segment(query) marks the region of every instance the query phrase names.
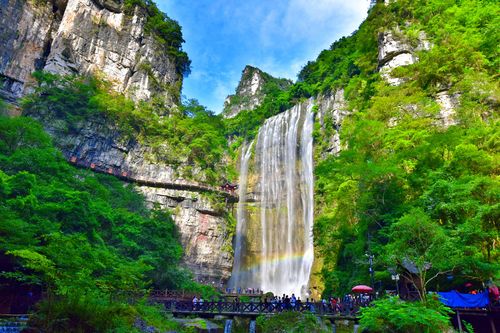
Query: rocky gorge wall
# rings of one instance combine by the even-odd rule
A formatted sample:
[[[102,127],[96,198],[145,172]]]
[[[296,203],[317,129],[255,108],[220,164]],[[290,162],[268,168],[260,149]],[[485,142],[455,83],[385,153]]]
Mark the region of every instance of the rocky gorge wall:
[[[431,49],[432,45],[428,40],[427,35],[422,30],[418,35],[417,40],[411,43],[399,27],[395,28],[379,33],[378,46],[378,68],[381,75],[384,80],[391,85],[397,86],[408,80],[405,78],[395,77],[390,73],[398,67],[411,65],[419,61],[418,52],[427,51]],[[456,124],[455,115],[455,111],[458,106],[459,94],[449,94],[449,87],[442,87],[438,93],[433,98],[439,106],[440,110],[436,120],[439,125],[446,127]]]
[[[0,34],[3,46],[0,50],[0,75],[2,82],[0,93],[4,98],[13,101],[28,92],[32,83],[31,73],[36,70],[44,70],[60,74],[92,74],[101,76],[111,82],[116,91],[126,93],[135,100],[150,99],[155,94],[160,94],[166,97],[174,97],[165,91],[165,87],[174,85],[183,78],[176,73],[174,62],[150,34],[145,32],[146,15],[145,10],[137,6],[131,16],[123,11],[121,0],[54,0],[50,1],[28,0],[1,0],[0,15]]]
[[[180,89],[182,77],[176,70],[175,61],[145,28],[147,15],[143,8],[135,7],[132,14],[124,13],[122,0],[0,0],[0,97],[12,103],[30,91],[34,83],[30,73],[36,70],[43,70],[58,74],[95,75],[110,82],[114,90],[124,93],[134,100],[146,100],[158,94],[172,107],[176,107],[176,90]],[[228,195],[220,194],[213,200],[214,189],[203,184],[180,176],[174,166],[155,162],[152,148],[122,134],[115,125],[100,117],[76,124],[75,128],[69,130],[65,119],[59,119],[50,114],[33,113],[28,115],[39,120],[68,160],[75,165],[114,175],[137,185],[137,189],[143,193],[150,205],[156,205],[171,210],[178,229],[185,254],[183,264],[192,271],[198,281],[220,283],[229,279],[233,260],[230,251],[231,234],[227,226],[227,215],[231,205]]]
[[[135,183],[137,190],[143,194],[150,206],[157,205],[172,212],[172,216],[177,226],[184,251],[183,265],[193,272],[197,281],[218,284],[229,279],[233,260],[230,250],[232,233],[228,228],[226,213],[231,209],[234,198],[202,183],[180,177],[174,167],[148,160],[147,156],[152,154],[152,149],[131,138],[124,138],[120,131],[101,119],[83,122],[77,125],[76,129],[68,131],[64,119],[57,119],[48,115],[35,114],[31,116],[41,121],[46,131],[54,138],[54,142],[70,162],[78,166],[117,176],[125,181]],[[210,193],[218,193],[217,202],[210,200]]]

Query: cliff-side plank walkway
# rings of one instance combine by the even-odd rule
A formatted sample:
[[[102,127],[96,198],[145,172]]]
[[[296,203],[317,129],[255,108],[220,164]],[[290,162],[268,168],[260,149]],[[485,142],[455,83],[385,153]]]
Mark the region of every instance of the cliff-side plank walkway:
[[[109,167],[105,167],[101,165],[71,156],[67,159],[70,163],[78,167],[91,170],[95,172],[112,175],[124,181],[144,186],[169,189],[190,191],[197,192],[207,192],[216,193],[226,198],[228,202],[238,202],[238,196],[232,191],[227,191],[213,187],[198,184],[176,183],[140,179],[135,177],[132,172]]]

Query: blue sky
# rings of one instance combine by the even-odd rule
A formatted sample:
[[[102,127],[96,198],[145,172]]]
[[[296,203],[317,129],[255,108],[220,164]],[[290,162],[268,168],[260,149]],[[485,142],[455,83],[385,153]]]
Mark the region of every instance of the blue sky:
[[[225,96],[234,93],[243,69],[247,64],[257,67],[274,76],[296,80],[296,75],[307,61],[315,59],[321,50],[328,48],[334,41],[353,32],[366,16],[370,0],[206,0],[156,0],[159,8],[181,24],[186,42],[183,47],[192,61],[192,73],[184,82],[183,93],[186,97],[199,99],[200,103],[217,113],[221,112]]]

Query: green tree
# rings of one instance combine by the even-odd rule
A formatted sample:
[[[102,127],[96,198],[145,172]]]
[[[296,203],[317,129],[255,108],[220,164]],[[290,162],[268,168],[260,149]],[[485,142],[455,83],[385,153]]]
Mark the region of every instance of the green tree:
[[[462,252],[455,240],[447,234],[444,228],[430,219],[427,214],[420,209],[412,210],[390,226],[388,236],[389,242],[383,247],[387,255],[386,259],[389,265],[398,265],[403,275],[407,280],[412,282],[419,294],[421,300],[425,303],[427,300],[427,288],[429,284],[440,275],[452,272],[458,265],[459,260],[462,256]]]
[[[451,329],[449,315],[452,311],[437,300],[433,299],[427,303],[403,301],[396,297],[392,297],[375,301],[372,306],[361,309],[360,324],[367,332],[374,333],[438,333],[446,331]]]

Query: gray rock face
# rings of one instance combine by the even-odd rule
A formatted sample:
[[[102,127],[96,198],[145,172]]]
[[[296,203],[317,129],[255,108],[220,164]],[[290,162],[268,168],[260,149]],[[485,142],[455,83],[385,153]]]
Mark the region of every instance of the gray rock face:
[[[185,254],[184,263],[195,275],[197,280],[203,283],[210,284],[218,287],[221,283],[225,283],[229,279],[233,261],[231,254],[224,250],[231,247],[231,241],[228,237],[228,232],[225,219],[219,211],[215,209],[208,199],[198,192],[139,186],[138,190],[143,193],[147,201],[152,204],[157,203],[163,208],[172,210],[174,220],[179,230]]]
[[[328,142],[325,148],[322,152],[324,156],[331,154],[337,155],[342,149],[339,132],[343,119],[352,112],[347,109],[347,104],[344,98],[344,89],[339,89],[329,95],[321,95],[317,96],[315,103],[318,106],[317,119],[321,127],[322,132],[325,133],[330,132],[325,137]]]
[[[110,11],[117,13],[120,13],[123,2],[123,0],[93,0],[95,4]]]
[[[136,100],[145,100],[157,93],[169,98],[166,86],[181,83],[174,63],[153,38],[145,33],[146,13],[137,7],[132,16],[122,12],[122,0],[56,0],[38,5],[30,0],[0,0],[0,83],[0,97],[14,101],[29,91],[32,83],[31,73],[40,68],[59,74],[92,74],[101,76],[110,82],[116,91],[125,93]],[[180,177],[174,167],[157,162],[150,157],[155,155],[151,148],[123,136],[115,127],[111,126],[103,119],[92,119],[68,131],[66,120],[43,114],[30,115],[40,120],[68,160],[75,164],[134,181],[150,203],[157,203],[166,208],[172,209],[185,251],[184,264],[192,270],[198,280],[206,282],[224,282],[229,278],[233,259],[229,252],[231,239],[226,229],[225,212],[216,208],[201,194],[212,189],[200,183]]]
[[[262,93],[262,88],[265,82],[262,73],[259,69],[250,66],[246,66],[242,74],[242,77],[236,90],[236,94],[227,97],[224,103],[224,116],[227,118],[235,117],[238,113],[244,110],[253,110],[261,104],[264,97]]]
[[[31,80],[30,75],[35,69],[43,69],[60,74],[92,74],[99,75],[110,81],[116,91],[126,93],[135,100],[150,99],[155,93],[171,98],[164,87],[175,84],[181,79],[175,71],[175,64],[152,37],[145,33],[146,12],[138,7],[132,15],[127,15],[121,11],[122,0],[70,0],[38,5],[26,0],[2,0],[0,19],[2,36],[0,56],[0,74],[5,78],[2,91],[5,96],[11,98],[22,96],[26,92]]]
[[[389,84],[397,86],[404,82],[405,78],[398,78],[391,75],[392,70],[398,67],[414,64],[418,59],[416,52],[424,50],[429,50],[432,46],[428,40],[424,32],[420,32],[416,46],[412,46],[403,36],[400,30],[397,28],[393,31],[383,32],[379,34],[379,50],[378,54],[379,70],[382,76]],[[438,104],[440,108],[440,112],[437,121],[441,126],[446,127],[457,124],[455,117],[455,111],[459,103],[459,94],[450,95],[446,88],[435,95],[435,100]],[[397,123],[397,119],[390,119],[390,125],[393,126]]]
[[[197,280],[207,283],[214,283],[218,286],[220,282],[225,283],[230,275],[233,257],[229,252],[231,241],[224,214],[225,210],[216,207],[202,194],[211,188],[193,181],[181,178],[171,166],[151,162],[145,158],[152,150],[133,140],[124,138],[119,131],[99,119],[81,124],[77,129],[67,130],[65,121],[56,119],[43,115],[31,115],[41,121],[68,160],[77,165],[117,176],[138,183],[137,188],[151,205],[158,204],[163,208],[172,210],[174,220],[178,228],[185,253],[183,261],[184,266],[192,270]]]
[[[379,47],[378,58],[379,70],[383,78],[392,85],[398,85],[402,83],[404,79],[391,76],[392,69],[402,66],[410,65],[418,61],[418,57],[416,56],[416,52],[422,50],[427,50],[430,48],[430,44],[427,40],[425,33],[421,32],[419,36],[417,45],[413,46],[406,40],[404,39],[400,30],[397,28],[393,31],[380,32],[378,41]]]
[[[440,110],[438,120],[439,124],[445,128],[457,124],[458,122],[455,117],[456,113],[456,108],[458,107],[460,94],[450,94],[447,90],[439,92],[436,96],[436,101],[440,107]]]
[[[272,77],[268,74],[263,72],[259,69],[251,66],[246,66],[242,73],[242,77],[241,78],[235,94],[227,97],[224,103],[224,109],[223,113],[224,117],[229,118],[235,117],[239,113],[244,110],[253,110],[262,104],[265,96],[263,89],[264,85],[270,80],[274,80],[280,87],[284,88],[291,84],[291,81],[284,79],[277,79]]]
[[[0,0],[0,96],[12,102],[23,95],[25,91],[25,84],[31,80],[30,75],[34,70],[43,68],[44,64],[44,57],[50,48],[51,32],[56,24],[51,6],[47,5],[39,6],[35,6],[24,0]]]

